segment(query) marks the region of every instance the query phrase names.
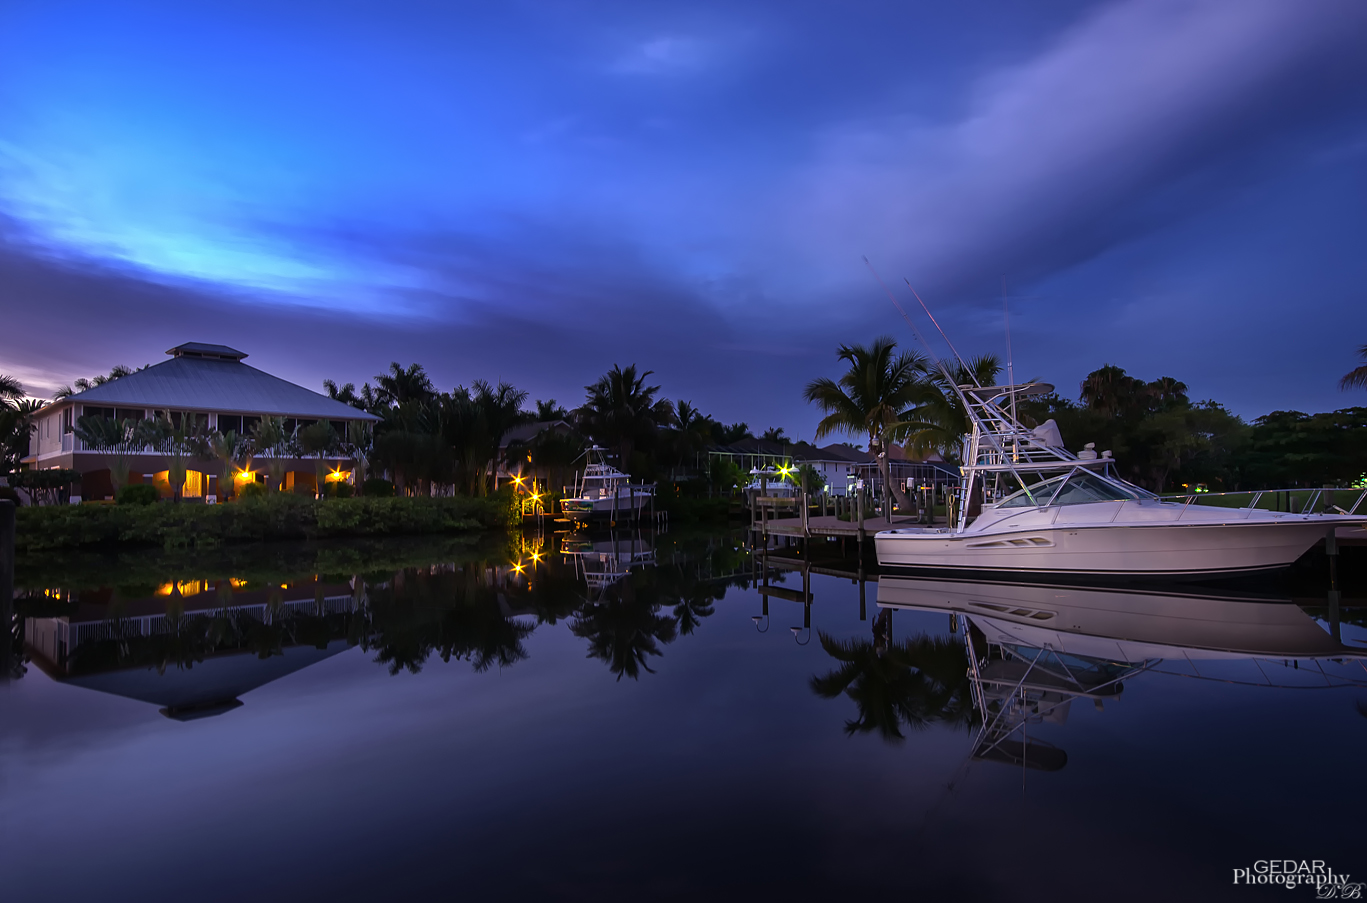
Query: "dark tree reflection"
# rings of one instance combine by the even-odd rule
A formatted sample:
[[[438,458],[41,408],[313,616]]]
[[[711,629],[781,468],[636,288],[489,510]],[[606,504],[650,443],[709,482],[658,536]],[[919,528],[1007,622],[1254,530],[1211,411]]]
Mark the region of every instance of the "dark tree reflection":
[[[641,670],[654,673],[647,663],[648,657],[663,655],[660,645],[672,642],[678,634],[677,623],[673,618],[659,613],[659,607],[646,598],[637,597],[631,580],[627,579],[614,590],[603,603],[584,606],[570,623],[570,630],[574,635],[588,640],[588,656],[606,662],[619,681],[623,675],[639,680]]]
[[[377,649],[377,662],[388,665],[391,674],[406,670],[416,674],[433,653],[448,662],[453,659],[469,661],[476,672],[483,672],[496,665],[504,668],[528,657],[523,641],[536,629],[536,625],[519,621],[506,614],[500,605],[496,569],[483,564],[473,564],[436,572],[408,571],[398,573],[388,586],[372,591],[373,634],[370,644]]]
[[[899,743],[905,739],[904,730],[921,730],[933,723],[968,724],[974,716],[966,653],[961,643],[948,639],[918,635],[900,642],[887,641],[886,610],[875,624],[875,639],[841,640],[821,632],[821,646],[840,666],[827,674],[811,679],[810,686],[817,695],[830,700],[845,695],[855,703],[858,717],[845,723],[845,732],[851,735],[875,732],[888,742]]]

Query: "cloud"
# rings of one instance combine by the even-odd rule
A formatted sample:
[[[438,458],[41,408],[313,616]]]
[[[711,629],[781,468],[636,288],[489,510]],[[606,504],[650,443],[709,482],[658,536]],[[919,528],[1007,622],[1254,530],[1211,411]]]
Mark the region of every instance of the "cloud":
[[[662,35],[636,43],[611,64],[610,72],[627,75],[654,75],[671,74],[698,68],[705,62],[708,46],[698,39],[680,35]]]
[[[1346,67],[1361,76],[1361,46],[1367,31],[1367,7],[1349,0],[1308,5],[1261,0],[1230,4],[1178,0],[1112,4],[1066,32],[1039,56],[981,79],[965,114],[945,125],[894,117],[842,124],[823,133],[814,162],[800,174],[786,218],[796,224],[789,233],[799,245],[841,261],[864,254],[896,265],[922,284],[951,293],[973,279],[1005,272],[1036,277],[1069,265],[1115,243],[1155,214],[1156,203],[1169,202],[1169,210],[1190,208],[1192,199],[1162,195],[1184,181],[1276,140],[1290,120],[1304,113],[1307,81],[1343,101],[1334,79]]]

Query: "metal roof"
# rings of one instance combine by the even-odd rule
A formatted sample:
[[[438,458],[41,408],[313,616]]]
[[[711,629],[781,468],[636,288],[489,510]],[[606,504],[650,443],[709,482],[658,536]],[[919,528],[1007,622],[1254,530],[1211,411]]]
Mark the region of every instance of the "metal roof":
[[[238,361],[185,356],[177,357],[69,396],[70,401],[86,404],[213,412],[240,413],[342,420],[379,420],[376,416],[256,369]]]
[[[247,353],[239,351],[228,346],[216,344],[192,342],[185,343],[168,350],[167,354],[178,357],[188,355],[206,356],[224,358],[234,360],[240,360],[246,357]]]

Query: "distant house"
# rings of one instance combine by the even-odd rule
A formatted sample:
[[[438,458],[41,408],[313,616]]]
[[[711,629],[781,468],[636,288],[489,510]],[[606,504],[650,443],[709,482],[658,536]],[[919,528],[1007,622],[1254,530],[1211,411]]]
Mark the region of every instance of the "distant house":
[[[710,456],[725,457],[747,470],[772,466],[808,464],[820,473],[825,482],[825,487],[808,487],[813,493],[824,489],[833,495],[845,496],[853,492],[859,480],[864,480],[867,487],[880,494],[882,479],[875,456],[847,444],[839,443],[818,447],[805,442],[785,443],[750,438],[708,451]],[[957,485],[959,481],[958,468],[945,463],[937,454],[919,462],[908,459],[904,451],[894,445],[890,451],[889,475],[897,485]]]
[[[346,436],[349,423],[378,421],[378,417],[241,363],[248,354],[220,344],[187,343],[168,350],[171,359],[72,395],[44,408],[37,418],[30,456],[22,462],[33,469],[69,468],[82,474],[80,499],[107,499],[112,493],[109,451],[87,449],[74,433],[81,417],[139,420],[164,416],[202,431],[214,430],[249,435],[262,418],[281,418],[290,434],[319,420],[328,420],[339,435]],[[150,447],[131,451],[129,483],[151,482],[169,496],[174,488],[167,485],[168,458]],[[181,495],[190,498],[216,496],[221,464],[196,458],[191,461]],[[284,473],[284,489],[311,492],[316,489],[316,461],[312,458],[294,457],[277,460],[277,467]],[[334,456],[327,460],[337,472],[350,470],[352,461]]]
[[[565,419],[523,423],[510,429],[501,437],[499,458],[496,462],[495,483],[522,477],[535,479],[549,489],[560,489],[551,485],[554,476],[564,480],[567,471],[572,470],[572,466],[556,468],[557,473],[552,473],[551,468],[533,466],[530,447],[545,434],[564,436],[574,432],[574,427]]]

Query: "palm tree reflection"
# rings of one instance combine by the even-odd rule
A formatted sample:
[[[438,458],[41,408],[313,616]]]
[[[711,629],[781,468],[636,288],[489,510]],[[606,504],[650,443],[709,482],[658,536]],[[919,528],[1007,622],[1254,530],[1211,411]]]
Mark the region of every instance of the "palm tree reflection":
[[[823,632],[819,634],[822,648],[841,665],[827,674],[810,680],[812,691],[827,700],[846,695],[856,704],[858,718],[846,721],[846,734],[876,733],[890,744],[905,741],[904,729],[917,731],[937,722],[968,725],[974,718],[967,657],[961,642],[920,634],[897,643],[890,638],[890,612],[882,611],[875,622],[873,639],[840,640]]]
[[[529,657],[523,642],[537,627],[508,617],[499,605],[499,590],[494,569],[479,563],[434,573],[415,571],[402,572],[387,586],[372,592],[375,633],[370,644],[377,649],[376,662],[388,665],[391,675],[406,670],[416,674],[433,653],[447,663],[453,658],[470,662],[475,672],[483,672],[496,665],[503,668]]]
[[[651,604],[650,598],[640,598],[634,593],[632,581],[625,581],[606,600],[598,604],[587,605],[578,612],[569,625],[574,635],[588,640],[588,657],[605,661],[619,681],[624,675],[638,680],[642,670],[654,673],[647,663],[648,656],[662,656],[660,645],[672,642],[679,635],[679,623],[673,618],[660,613],[657,605]]]

